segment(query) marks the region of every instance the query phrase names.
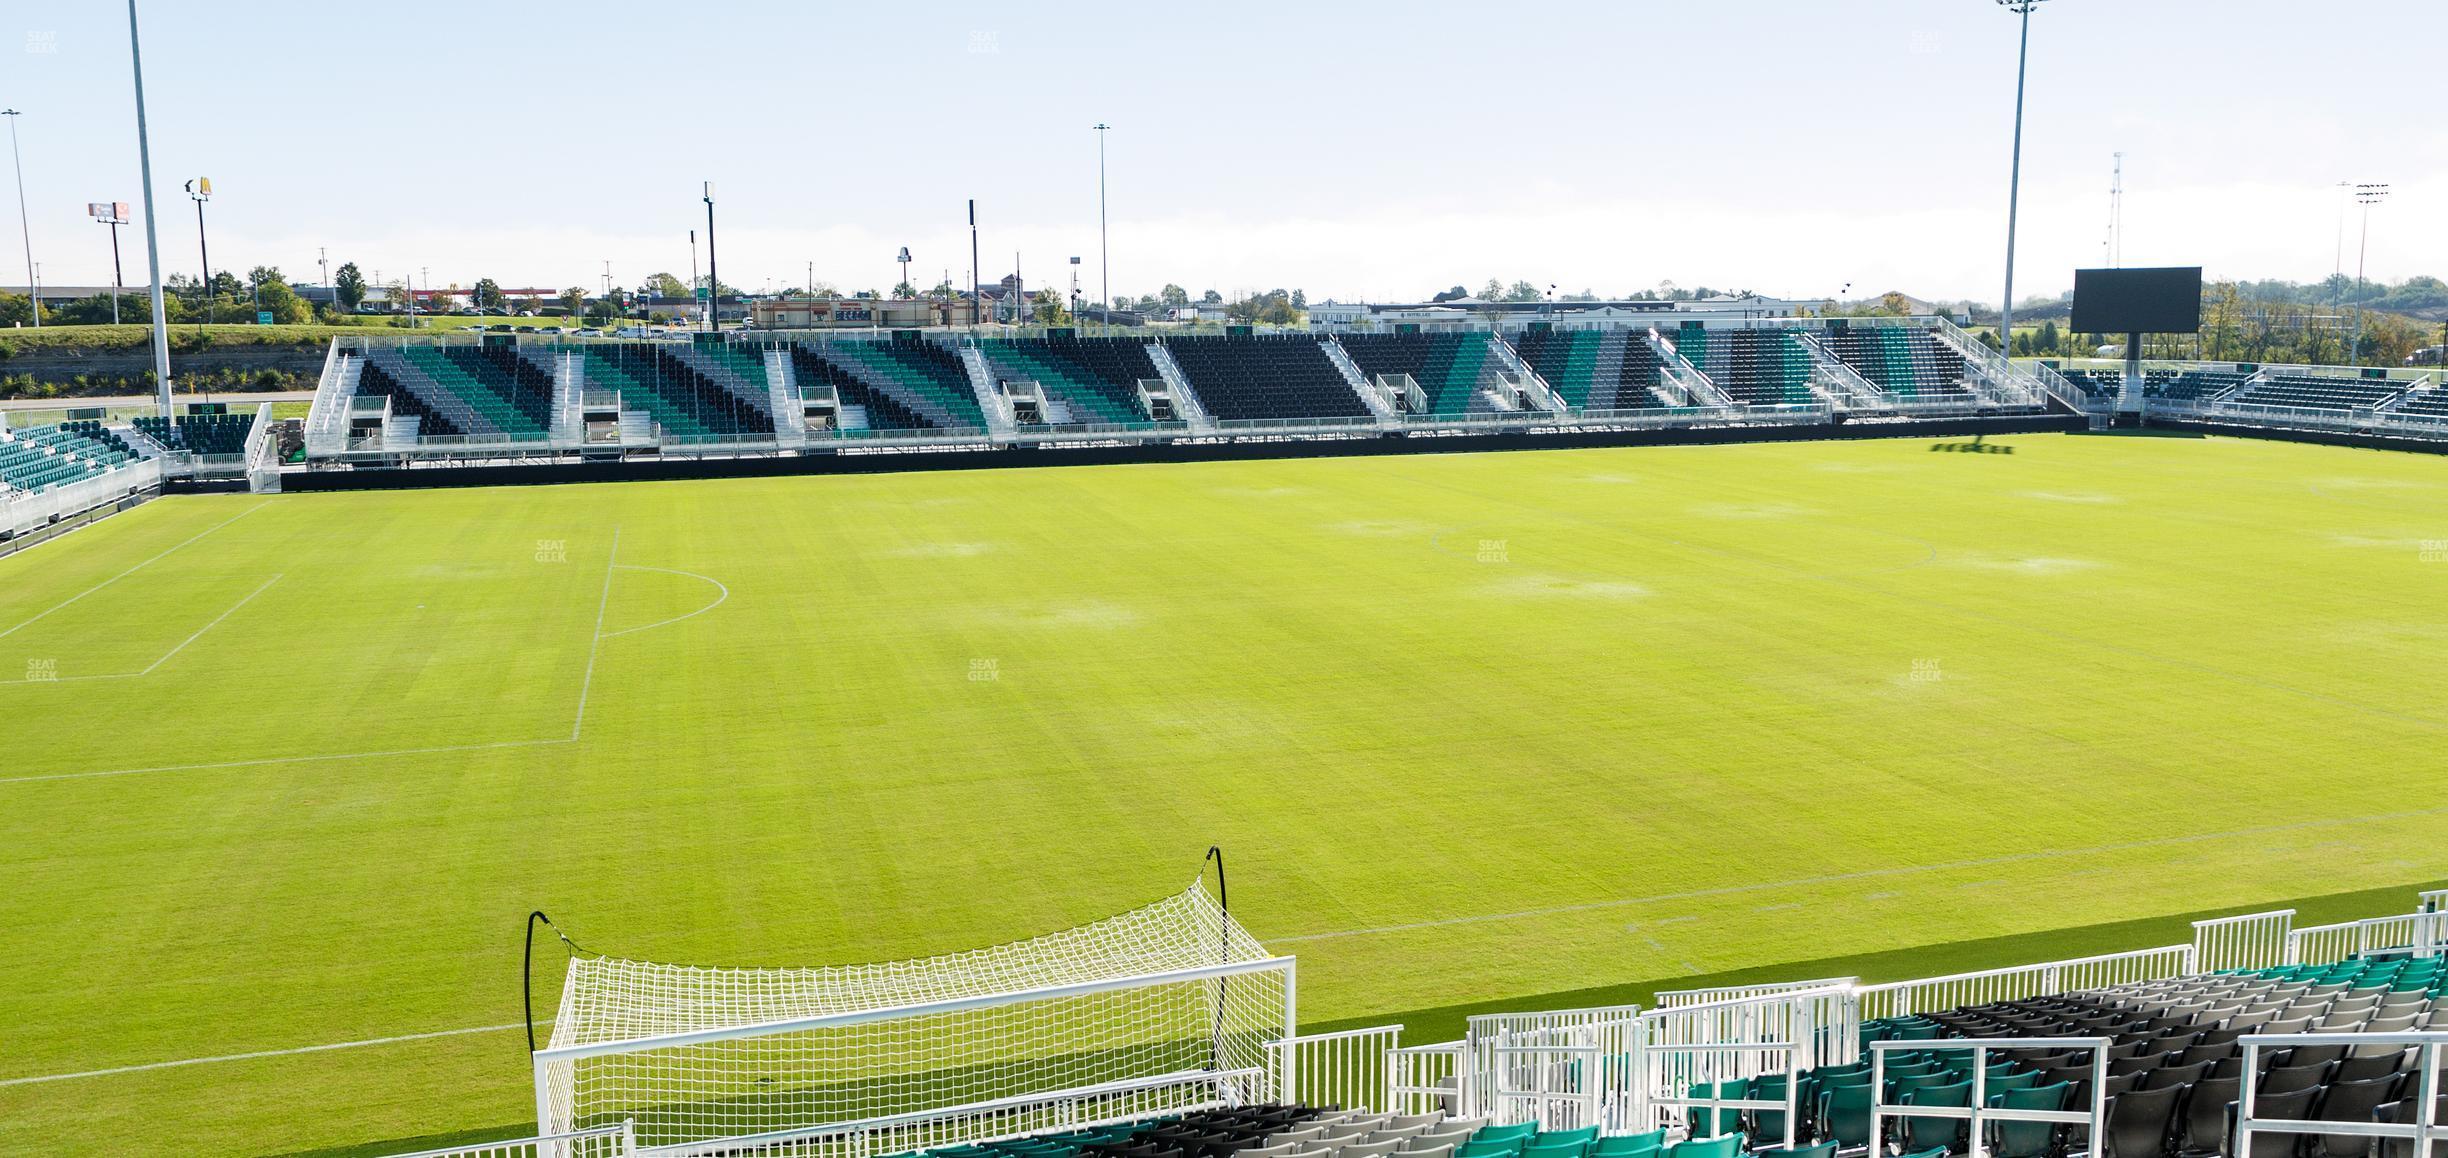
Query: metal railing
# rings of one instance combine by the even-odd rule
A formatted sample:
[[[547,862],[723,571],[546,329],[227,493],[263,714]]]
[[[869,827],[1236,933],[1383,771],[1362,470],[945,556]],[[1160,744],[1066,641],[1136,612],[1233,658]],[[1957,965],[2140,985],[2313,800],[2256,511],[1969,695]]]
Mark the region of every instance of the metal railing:
[[[2294,908],[2276,911],[2194,921],[2195,968],[2203,973],[2265,968],[2287,963]]]
[[[1266,1043],[1274,1076],[1274,1099],[1279,1102],[1320,1107],[1332,1106],[1347,1110],[1390,1111],[1392,1068],[1391,1055],[1400,1050],[1401,1024],[1289,1037]]]
[[[395,1154],[387,1158],[626,1158],[636,1152],[633,1121],[625,1121],[620,1124],[570,1132]]]
[[[2181,976],[2195,972],[2194,946],[2187,944],[1859,987],[1860,1013],[1864,1020],[1876,1020],[1912,1014]]]
[[[2400,1140],[2408,1144],[2401,1152],[2420,1155],[2434,1152],[2423,1144],[2448,1141],[2448,1127],[2439,1118],[2442,1066],[2448,1063],[2448,1032],[2388,1033],[2349,1032],[2275,1035],[2249,1034],[2239,1038],[2242,1074],[2262,1074],[2259,1063],[2265,1050],[2317,1047],[2399,1046],[2416,1050],[2418,1063],[2411,1072],[2410,1091],[2400,1097],[2413,1103],[2412,1122],[2355,1121],[2297,1118],[2264,1118],[2258,1115],[2258,1082],[2248,1081],[2241,1086],[2235,1112],[2235,1154],[2254,1155],[2254,1134],[2325,1135],[2380,1140]],[[2375,1145],[2375,1152],[2389,1149]]]
[[[1387,1083],[1385,1111],[1400,1114],[1445,1113],[1452,1115],[1460,1113],[1460,1086],[1468,1052],[1467,1042],[1460,1040],[1390,1049],[1385,1058]]]
[[[1966,1123],[1968,1158],[1985,1158],[1989,1148],[1987,1124],[2006,1122],[2088,1126],[2092,1139],[2103,1138],[2108,1106],[2108,1054],[2115,1041],[2105,1037],[2058,1037],[2050,1038],[1993,1038],[1871,1042],[1873,1099],[1870,1114],[1870,1136],[1874,1149],[1884,1154],[1883,1131],[1887,1118],[1959,1120]],[[1987,1076],[1990,1052],[2004,1050],[2091,1051],[2090,1106],[2081,1110],[2010,1109],[1988,1105]],[[1971,1086],[1966,1105],[1954,1107],[1890,1102],[1886,1075],[1887,1055],[1898,1049],[1916,1052],[1971,1052],[1973,1062],[1968,1075]]]

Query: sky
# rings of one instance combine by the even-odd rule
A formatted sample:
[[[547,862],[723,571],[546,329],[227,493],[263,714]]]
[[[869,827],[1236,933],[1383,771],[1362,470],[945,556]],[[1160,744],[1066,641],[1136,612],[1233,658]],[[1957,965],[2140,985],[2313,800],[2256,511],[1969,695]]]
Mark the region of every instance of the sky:
[[[847,291],[889,288],[907,245],[915,282],[969,281],[965,200],[976,198],[984,276],[1066,281],[1076,254],[1089,297],[1099,292],[1098,122],[1106,122],[1106,248],[1112,293],[1302,288],[1311,299],[1406,301],[1492,278],[1615,296],[1668,283],[1808,298],[1902,290],[1925,298],[1997,300],[2002,287],[2019,20],[1992,0],[1617,0],[1611,3],[1045,6],[1010,3],[316,3],[147,0],[141,26],[163,272],[199,269],[190,176],[213,179],[206,226],[214,269],[278,265],[296,282],[319,281],[319,254],[389,282],[566,286],[690,271],[689,231],[707,232],[701,183],[714,181],[722,280],[755,291],[819,280]],[[2123,152],[2123,265],[2203,264],[2211,277],[2318,279],[2355,268],[2361,221],[2337,183],[2388,182],[2391,197],[2369,214],[2368,276],[2448,275],[2448,0],[2046,0],[2032,16],[2016,297],[2065,291],[2076,267],[2104,264],[2113,153]],[[85,203],[128,200],[140,224],[121,233],[128,284],[147,280],[126,10],[111,0],[0,0],[0,105],[15,109],[31,247],[45,284],[108,284],[110,243]],[[25,284],[24,258],[0,244],[0,286]]]

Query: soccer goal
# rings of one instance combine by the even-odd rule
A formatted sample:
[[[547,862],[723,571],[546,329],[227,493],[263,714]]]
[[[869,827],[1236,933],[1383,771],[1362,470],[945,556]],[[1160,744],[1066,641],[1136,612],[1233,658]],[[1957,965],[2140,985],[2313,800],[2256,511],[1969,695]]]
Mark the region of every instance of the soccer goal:
[[[671,1153],[753,1152],[814,1158],[870,1158],[1270,1098],[1279,1075],[1270,1070],[1269,1044],[1292,1034],[1295,1015],[1295,960],[1271,955],[1196,885],[1179,895],[1090,924],[1021,942],[920,960],[814,968],[709,968],[590,956],[573,959],[549,1046],[533,1054],[540,1133],[552,1134],[632,1120],[639,1147]]]

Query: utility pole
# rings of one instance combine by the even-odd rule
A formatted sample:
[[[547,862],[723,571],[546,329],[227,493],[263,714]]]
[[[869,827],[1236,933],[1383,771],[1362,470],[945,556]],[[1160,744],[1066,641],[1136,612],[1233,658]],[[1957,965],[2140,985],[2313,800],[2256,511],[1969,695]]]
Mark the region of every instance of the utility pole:
[[[982,308],[982,302],[980,282],[980,264],[977,222],[974,199],[969,199],[968,204],[969,225],[972,233],[972,295],[971,299],[972,313],[971,323],[973,327],[978,324]]]

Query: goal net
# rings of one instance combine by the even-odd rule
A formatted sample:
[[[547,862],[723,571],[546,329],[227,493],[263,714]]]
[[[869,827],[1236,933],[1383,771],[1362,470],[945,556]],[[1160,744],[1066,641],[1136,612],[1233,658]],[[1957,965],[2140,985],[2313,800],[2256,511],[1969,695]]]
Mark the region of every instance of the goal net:
[[[533,1054],[540,1130],[549,1134],[633,1121],[639,1146],[680,1153],[747,1152],[827,1158],[868,1158],[1266,1098],[1272,1090],[1267,1044],[1290,1034],[1294,1012],[1294,959],[1272,956],[1196,885],[1178,895],[1097,922],[1025,941],[918,960],[812,968],[703,968],[589,955],[573,959],[549,1046]]]

